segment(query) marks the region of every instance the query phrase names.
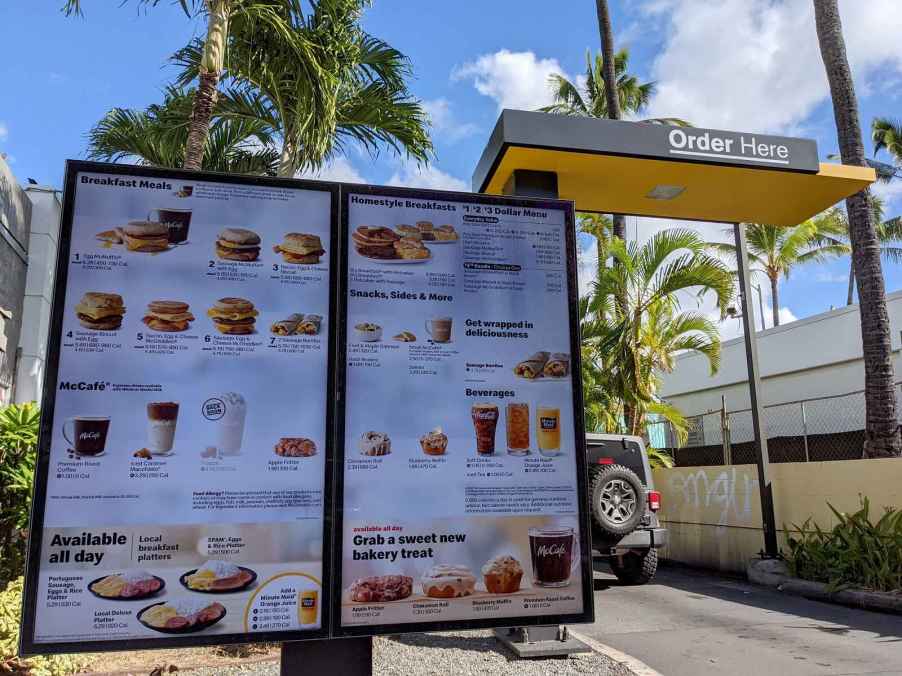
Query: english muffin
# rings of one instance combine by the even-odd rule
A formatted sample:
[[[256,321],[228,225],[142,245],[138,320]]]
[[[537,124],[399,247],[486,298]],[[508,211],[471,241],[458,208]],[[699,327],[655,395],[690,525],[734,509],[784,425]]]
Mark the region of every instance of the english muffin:
[[[165,224],[152,221],[131,221],[122,228],[126,248],[131,251],[151,253],[165,250],[169,247],[168,228]]]
[[[259,313],[255,308],[252,302],[243,298],[227,297],[218,300],[207,312],[217,330],[224,334],[245,335],[254,333],[256,317]]]
[[[257,260],[259,256],[261,239],[254,231],[243,228],[225,228],[220,233],[215,243],[215,251],[217,256],[224,260],[241,261],[248,262]]]

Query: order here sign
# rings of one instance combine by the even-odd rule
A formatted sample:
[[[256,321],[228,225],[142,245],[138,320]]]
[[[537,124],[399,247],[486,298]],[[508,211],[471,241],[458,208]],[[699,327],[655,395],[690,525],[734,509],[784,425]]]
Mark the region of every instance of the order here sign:
[[[175,171],[72,161],[67,173],[24,607],[23,650],[28,653],[291,640],[436,628],[585,621],[592,616],[578,348],[573,211],[569,203]]]

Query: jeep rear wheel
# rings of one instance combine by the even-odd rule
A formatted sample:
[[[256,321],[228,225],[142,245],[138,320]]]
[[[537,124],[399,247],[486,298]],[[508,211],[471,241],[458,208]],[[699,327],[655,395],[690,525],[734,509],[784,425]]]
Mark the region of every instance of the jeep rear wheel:
[[[658,557],[657,550],[652,548],[641,552],[637,551],[628,552],[621,557],[615,556],[610,559],[610,566],[614,574],[620,582],[630,585],[643,585],[651,581],[655,576],[658,564]]]
[[[593,516],[596,523],[606,534],[620,537],[631,533],[640,523],[646,508],[646,495],[644,487],[636,474],[628,468],[620,465],[611,465],[594,472],[591,488],[591,503]]]

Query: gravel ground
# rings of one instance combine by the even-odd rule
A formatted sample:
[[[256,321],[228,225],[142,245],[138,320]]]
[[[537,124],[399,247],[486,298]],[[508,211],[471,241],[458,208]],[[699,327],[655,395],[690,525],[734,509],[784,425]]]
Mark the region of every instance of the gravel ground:
[[[632,676],[633,672],[624,666],[598,653],[579,654],[565,658],[554,658],[534,660],[522,660],[517,658],[497,642],[490,631],[472,631],[431,634],[407,634],[397,638],[376,638],[374,644],[374,674],[381,676],[438,676],[449,674],[468,676],[500,674],[518,676],[553,674],[563,676],[582,674],[592,674],[596,676]],[[277,662],[266,662],[253,665],[205,667],[178,672],[197,676],[279,676],[279,667]]]

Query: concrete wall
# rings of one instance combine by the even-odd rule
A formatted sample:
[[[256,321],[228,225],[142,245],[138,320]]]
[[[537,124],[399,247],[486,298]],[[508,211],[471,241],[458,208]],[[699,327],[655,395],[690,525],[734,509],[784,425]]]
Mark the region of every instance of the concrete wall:
[[[32,203],[31,225],[29,240],[29,265],[26,283],[22,326],[19,344],[20,349],[14,398],[16,402],[40,401],[49,328],[61,212],[59,192],[53,189],[39,186],[30,186],[25,190]]]
[[[11,401],[16,370],[17,350],[19,343],[28,260],[29,226],[31,204],[25,192],[20,188],[5,161],[0,157],[0,406]]]
[[[764,547],[756,465],[738,466],[692,467],[654,470],[655,488],[662,493],[662,508],[659,516],[670,532],[670,543],[662,552],[664,558],[689,564],[729,571],[744,572],[747,560]],[[783,525],[801,524],[810,517],[823,528],[835,526],[836,519],[827,505],[827,500],[840,511],[858,511],[860,494],[869,498],[873,516],[881,516],[884,506],[902,507],[902,459],[880,459],[825,462],[774,464],[770,465],[780,546],[787,550]]]
[[[757,333],[764,405],[768,405],[848,393],[864,388],[864,375],[860,331],[860,316],[858,306],[852,305]],[[678,356],[672,373],[662,375],[661,396],[687,416],[694,416],[721,409],[721,395],[726,397],[727,410],[741,410],[749,407],[744,345],[741,338],[723,342],[721,368],[717,374],[710,376],[705,358],[695,354],[686,354]],[[891,340],[898,381],[902,379],[902,291],[887,295],[887,303],[891,326]]]

